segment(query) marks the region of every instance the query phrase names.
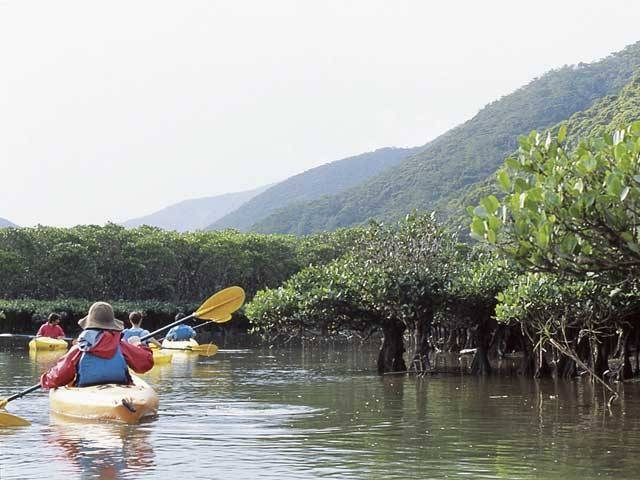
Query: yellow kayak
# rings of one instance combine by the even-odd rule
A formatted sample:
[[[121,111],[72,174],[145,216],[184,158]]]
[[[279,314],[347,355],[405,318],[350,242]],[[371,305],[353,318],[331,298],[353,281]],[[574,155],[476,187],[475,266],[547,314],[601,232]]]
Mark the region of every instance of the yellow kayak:
[[[156,349],[152,349],[153,352],[154,364],[167,364],[171,362],[173,357],[172,353],[155,348]]]
[[[192,347],[200,346],[196,340],[192,339],[181,341],[173,341],[165,339],[162,342],[162,348],[178,350],[190,351]]]
[[[67,353],[65,350],[43,350],[29,349],[29,357],[32,362],[37,365],[40,371],[46,371],[56,363],[61,357]]]
[[[61,339],[57,339],[48,337],[34,337],[29,343],[29,350],[66,350],[68,346],[67,341]]]
[[[51,412],[76,419],[110,421],[122,422],[131,424],[139,422],[141,418],[156,415],[159,402],[157,394],[151,386],[138,377],[132,375],[133,385],[120,385],[110,384],[85,387],[63,387],[50,390],[49,396]]]

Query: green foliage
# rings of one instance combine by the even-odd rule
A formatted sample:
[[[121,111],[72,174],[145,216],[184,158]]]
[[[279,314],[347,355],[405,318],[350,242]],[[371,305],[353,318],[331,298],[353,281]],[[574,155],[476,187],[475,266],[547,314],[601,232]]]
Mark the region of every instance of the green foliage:
[[[50,312],[55,312],[65,315],[70,318],[77,319],[84,317],[94,300],[71,298],[64,299],[50,300],[18,299],[10,300],[0,300],[0,326],[4,323],[11,324],[21,324],[16,319],[28,321],[34,317],[44,321]],[[132,301],[110,300],[117,318],[125,319],[131,311],[141,311],[151,317],[162,317],[172,319],[177,312],[194,312],[200,303],[187,302],[175,303],[146,300]],[[33,325],[29,324],[29,328]]]
[[[638,229],[640,193],[640,122],[625,124],[620,122],[640,118],[640,81],[637,77],[616,97],[607,97],[583,114],[575,115],[568,121],[543,134],[535,132],[520,138],[518,154],[507,159],[496,178],[503,191],[500,195],[483,197],[469,212],[473,218],[471,225],[472,236],[494,245],[530,271],[498,294],[495,315],[499,322],[518,322],[534,344],[543,349],[547,342],[574,360],[581,358],[600,376],[607,367],[602,362],[612,338],[625,334],[637,327],[638,296],[637,276],[640,259],[640,241]]]
[[[518,275],[516,266],[503,256],[499,255],[494,251],[476,245],[472,248],[468,248],[457,262],[458,266],[456,274],[452,276],[451,282],[447,289],[447,298],[450,304],[454,304],[459,316],[462,309],[466,310],[463,314],[472,316],[479,308],[492,309],[495,304],[497,295],[513,282],[513,278]]]
[[[507,160],[501,173],[510,177],[509,188],[502,202],[485,201],[475,209],[471,230],[475,237],[499,244],[512,257],[537,269],[560,273],[571,273],[582,277],[604,271],[618,279],[629,279],[636,275],[640,260],[640,232],[638,228],[640,209],[640,121],[612,133],[605,133],[602,137],[582,143],[571,153],[549,134],[543,135],[533,132],[529,136],[519,138],[520,150],[518,156]]]
[[[375,222],[359,231],[353,247],[343,256],[325,265],[308,267],[292,277],[280,288],[258,292],[246,309],[246,313],[257,331],[266,336],[286,334],[301,335],[310,331],[314,334],[335,334],[343,329],[360,331],[379,327],[386,320],[400,320],[410,325],[418,321],[441,302],[449,276],[456,270],[451,266],[456,254],[454,239],[442,231],[432,215],[411,215],[391,228]]]
[[[594,311],[595,299],[609,297],[600,293],[597,286],[594,282],[572,282],[562,281],[556,276],[543,273],[530,273],[517,277],[513,282],[497,295],[498,303],[495,313],[497,321],[505,323],[520,321],[523,325],[532,326],[537,333],[549,336],[557,334],[562,328],[571,327],[582,324],[582,320],[593,316]]]
[[[44,227],[0,229],[0,298],[25,298],[46,299],[69,298],[144,300],[159,300],[172,302],[201,301],[213,292],[234,284],[241,285],[250,296],[261,288],[277,286],[304,266],[330,261],[342,254],[356,241],[358,231],[344,231],[300,239],[292,236],[276,235],[243,234],[236,231],[176,233],[145,226],[130,230],[111,223],[103,227],[90,225],[67,228]]]
[[[625,291],[591,280],[582,281],[568,280],[548,273],[527,273],[519,277],[497,295],[498,303],[495,310],[496,319],[502,323],[518,322],[531,338],[543,346],[550,340],[555,340],[557,345],[562,345],[576,356],[577,344],[585,337],[595,346],[631,327],[629,320],[635,319],[640,306],[640,297],[637,282],[628,285]]]

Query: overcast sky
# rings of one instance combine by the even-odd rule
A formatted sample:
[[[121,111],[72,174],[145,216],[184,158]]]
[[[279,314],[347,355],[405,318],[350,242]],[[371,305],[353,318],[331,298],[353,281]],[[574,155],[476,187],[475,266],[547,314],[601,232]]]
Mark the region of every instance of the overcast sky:
[[[145,214],[185,199],[240,191],[275,182],[322,164],[384,146],[419,146],[472,116],[487,103],[507,94],[550,69],[567,64],[597,60],[640,39],[640,1],[605,2],[601,0],[514,2],[501,1],[303,0],[62,1],[0,0],[0,216],[24,226],[40,224],[65,226],[123,220]]]

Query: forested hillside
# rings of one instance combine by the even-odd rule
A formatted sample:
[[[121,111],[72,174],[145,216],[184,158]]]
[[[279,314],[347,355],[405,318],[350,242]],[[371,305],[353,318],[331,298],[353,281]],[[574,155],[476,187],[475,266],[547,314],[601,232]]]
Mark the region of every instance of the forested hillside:
[[[262,192],[270,186],[264,186],[253,190],[208,197],[186,200],[160,210],[149,215],[129,220],[122,223],[126,227],[135,227],[143,225],[147,225],[162,228],[166,230],[174,230],[182,232],[204,229],[213,222],[220,218]]]
[[[259,232],[277,232],[303,234],[363,223],[372,218],[388,220],[400,217],[413,210],[432,209],[443,199],[459,196],[470,185],[484,180],[501,165],[505,157],[515,150],[517,137],[534,129],[543,130],[569,118],[575,113],[589,108],[597,100],[607,95],[617,94],[624,85],[629,82],[640,65],[640,42],[597,62],[564,67],[550,72],[512,93],[488,105],[470,120],[439,137],[396,167],[338,195],[324,197],[313,202],[299,203],[278,210],[255,225],[253,229]]]
[[[637,120],[640,120],[640,72],[622,89],[618,95],[609,95],[595,102],[590,108],[572,115],[567,121],[561,122],[550,128],[551,134],[556,135],[561,125],[565,125],[567,129],[567,144],[570,148],[575,147],[580,139],[594,138]],[[493,173],[485,179],[475,184],[469,186],[462,192],[456,192],[436,203],[435,208],[443,218],[448,218],[451,225],[460,226],[466,229],[469,222],[469,217],[466,213],[466,206],[479,204],[481,198],[491,194],[501,197],[502,193],[496,182],[496,177]]]
[[[227,215],[211,225],[210,229],[236,228],[242,231],[251,229],[254,224],[268,215],[276,209],[299,202],[304,202],[319,198],[324,195],[330,195],[338,193],[361,183],[388,168],[396,165],[409,156],[419,151],[419,148],[383,148],[375,151],[347,158],[317,167],[292,177],[273,186],[261,194],[256,196],[236,210]]]
[[[9,227],[15,227],[16,225],[4,218],[0,217],[0,228]]]

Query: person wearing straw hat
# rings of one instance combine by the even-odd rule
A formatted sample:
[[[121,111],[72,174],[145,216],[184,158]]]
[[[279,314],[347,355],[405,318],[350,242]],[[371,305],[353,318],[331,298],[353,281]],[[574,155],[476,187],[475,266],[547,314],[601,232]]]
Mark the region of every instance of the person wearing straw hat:
[[[111,383],[120,384],[127,384],[131,382],[128,367],[137,373],[143,373],[153,368],[153,355],[151,350],[145,345],[130,343],[121,339],[121,333],[124,327],[123,322],[115,318],[112,306],[105,302],[95,302],[90,308],[86,317],[82,318],[78,322],[83,331],[78,338],[78,342],[48,371],[41,376],[41,386],[46,389],[56,388],[73,383],[79,387]]]

